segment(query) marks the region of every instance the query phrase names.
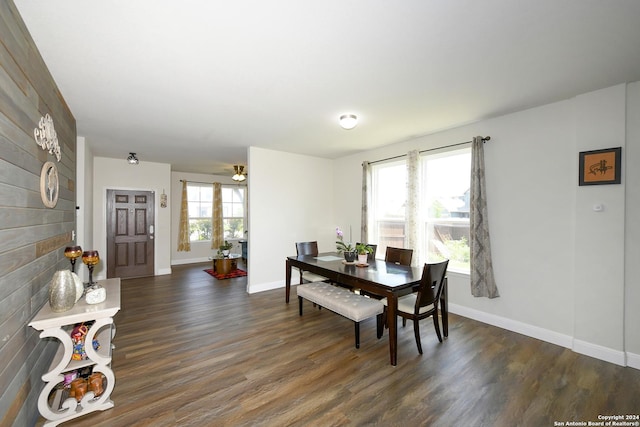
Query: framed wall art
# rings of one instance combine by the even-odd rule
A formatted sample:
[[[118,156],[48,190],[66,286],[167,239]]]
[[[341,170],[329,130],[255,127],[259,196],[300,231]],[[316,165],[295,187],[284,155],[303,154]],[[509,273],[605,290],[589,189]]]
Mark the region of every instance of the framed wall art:
[[[613,148],[589,151],[579,152],[579,186],[591,185],[621,184],[621,147]]]

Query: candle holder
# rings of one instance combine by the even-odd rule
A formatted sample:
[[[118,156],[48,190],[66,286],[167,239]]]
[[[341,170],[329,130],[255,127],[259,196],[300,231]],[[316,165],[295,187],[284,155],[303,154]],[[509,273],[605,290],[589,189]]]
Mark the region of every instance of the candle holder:
[[[82,255],[82,250],[80,246],[71,246],[65,248],[64,255],[70,260],[71,266],[71,272],[75,274],[75,265],[76,259]]]
[[[89,282],[86,284],[90,286],[94,284],[92,277],[94,267],[100,260],[98,252],[99,251],[93,250],[89,251],[84,251],[82,254],[82,260],[84,264],[88,266],[89,272]]]

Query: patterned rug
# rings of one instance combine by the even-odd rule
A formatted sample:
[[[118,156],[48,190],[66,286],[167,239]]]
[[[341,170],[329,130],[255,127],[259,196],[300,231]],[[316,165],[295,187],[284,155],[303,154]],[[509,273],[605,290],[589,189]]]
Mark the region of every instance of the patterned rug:
[[[204,271],[219,280],[221,280],[239,277],[247,276],[247,272],[243,270],[239,269],[237,269],[227,274],[221,274],[215,273],[214,274],[213,269],[205,269]]]

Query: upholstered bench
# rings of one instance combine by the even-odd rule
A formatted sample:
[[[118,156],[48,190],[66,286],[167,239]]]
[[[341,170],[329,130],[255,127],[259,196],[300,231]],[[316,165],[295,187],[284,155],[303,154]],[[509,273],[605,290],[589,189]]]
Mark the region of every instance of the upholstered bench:
[[[355,322],[355,347],[359,349],[359,325],[360,321],[382,314],[385,306],[378,300],[356,294],[344,288],[338,287],[325,282],[315,282],[306,284],[298,285],[296,289],[299,302],[299,315],[302,316],[303,312],[303,298],[318,305],[347,318]]]

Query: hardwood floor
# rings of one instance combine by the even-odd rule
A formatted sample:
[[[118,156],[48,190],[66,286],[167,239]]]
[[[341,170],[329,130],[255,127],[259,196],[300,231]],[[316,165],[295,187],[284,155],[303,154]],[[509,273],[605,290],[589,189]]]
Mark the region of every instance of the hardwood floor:
[[[122,281],[122,309],[115,319],[117,330],[112,364],[116,377],[113,409],[93,413],[64,424],[70,426],[370,426],[554,426],[554,422],[599,421],[598,415],[638,414],[640,410],[640,371],[603,362],[544,342],[451,314],[449,338],[439,344],[429,318],[422,328],[423,357],[418,354],[411,324],[398,330],[398,367],[389,366],[387,333],[381,340],[376,339],[375,318],[361,323],[361,348],[355,350],[353,322],[306,303],[304,317],[299,317],[296,297],[288,306],[284,301],[284,289],[247,295],[245,278],[218,281],[203,271],[209,264],[174,266],[172,275]]]

